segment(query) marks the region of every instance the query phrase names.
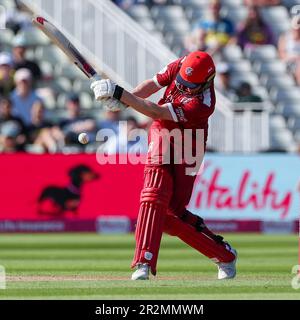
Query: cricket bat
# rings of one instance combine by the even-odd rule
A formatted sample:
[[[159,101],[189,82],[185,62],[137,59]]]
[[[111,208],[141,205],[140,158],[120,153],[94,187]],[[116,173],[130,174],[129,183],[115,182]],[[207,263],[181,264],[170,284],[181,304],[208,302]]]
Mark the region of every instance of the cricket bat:
[[[44,18],[40,16],[35,16],[32,20],[33,25],[40,29],[45,35],[49,37],[50,40],[64,52],[67,56],[86,76],[92,80],[99,80],[100,77],[95,70],[91,65],[75,47],[67,38],[62,32],[57,29],[54,25]]]

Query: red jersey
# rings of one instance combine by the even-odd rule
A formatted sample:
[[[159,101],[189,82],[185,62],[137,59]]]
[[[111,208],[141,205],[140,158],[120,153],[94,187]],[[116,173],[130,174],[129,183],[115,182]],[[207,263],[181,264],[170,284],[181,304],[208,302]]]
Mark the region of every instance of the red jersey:
[[[160,106],[166,104],[172,116],[173,121],[165,120],[155,120],[151,126],[149,137],[150,138],[149,153],[151,152],[151,161],[148,153],[148,160],[152,163],[169,163],[161,158],[166,151],[164,147],[161,146],[161,139],[155,139],[156,134],[155,131],[165,129],[170,131],[176,128],[184,132],[184,129],[192,129],[192,138],[191,149],[196,149],[195,129],[204,129],[204,149],[207,138],[208,124],[208,119],[214,111],[215,107],[215,93],[213,84],[207,89],[198,95],[194,96],[186,95],[179,90],[175,84],[175,80],[180,68],[184,57],[171,63],[164,68],[153,77],[153,81],[160,87],[167,87],[163,97],[158,103]],[[170,146],[174,146],[174,142],[169,139]],[[182,144],[182,148],[187,147]]]
[[[172,128],[176,127],[181,128],[191,128],[208,129],[208,119],[214,111],[215,107],[215,94],[213,85],[202,93],[196,96],[189,96],[184,94],[178,90],[175,83],[175,79],[179,71],[182,62],[184,58],[181,58],[171,63],[154,76],[153,81],[160,87],[167,87],[163,97],[158,103],[159,105],[168,104],[168,107],[172,115],[174,122],[162,120],[158,120],[154,122],[154,126],[158,125],[165,128]]]

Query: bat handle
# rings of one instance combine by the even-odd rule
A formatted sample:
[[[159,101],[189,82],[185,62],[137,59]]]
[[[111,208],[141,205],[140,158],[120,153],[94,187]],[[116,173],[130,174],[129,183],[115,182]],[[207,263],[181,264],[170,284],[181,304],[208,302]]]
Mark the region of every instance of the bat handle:
[[[95,81],[101,80],[101,77],[97,74],[94,75],[90,78],[92,82]]]

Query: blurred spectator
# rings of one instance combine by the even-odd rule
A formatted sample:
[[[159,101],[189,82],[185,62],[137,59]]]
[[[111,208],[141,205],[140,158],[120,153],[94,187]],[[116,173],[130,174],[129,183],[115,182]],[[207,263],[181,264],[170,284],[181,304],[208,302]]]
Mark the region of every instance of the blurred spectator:
[[[219,0],[211,0],[209,4],[209,17],[206,19],[201,18],[201,20],[195,26],[191,36],[187,42],[187,49],[191,51],[199,49],[200,50],[204,50],[213,55],[221,51],[223,47],[230,43],[234,42],[235,38],[234,37],[235,33],[234,26],[231,21],[225,18],[221,17],[220,11],[221,9],[221,4]]]
[[[122,9],[125,10],[129,9],[135,2],[135,0],[112,0],[114,3]]]
[[[21,9],[24,9],[24,4],[21,4],[21,0],[9,0],[12,2],[14,1],[16,4],[16,8],[10,7],[6,8],[5,14],[6,22],[6,27],[12,30],[15,34],[21,30],[22,29],[24,29],[28,27],[32,27],[31,19],[31,15],[25,10],[22,11]]]
[[[168,0],[112,0],[112,2],[113,2],[122,9],[125,10],[129,9],[132,6],[136,4],[138,5],[139,4],[148,5],[146,6],[150,7],[154,5],[164,5],[168,3]]]
[[[98,126],[100,129],[104,129],[104,128],[113,130],[113,131],[117,133],[119,128],[118,126],[121,119],[120,117],[121,113],[120,111],[114,112],[108,110],[105,112],[105,116],[103,120],[99,121]]]
[[[31,125],[28,127],[38,128],[51,127],[53,124],[49,121],[45,119],[45,108],[42,102],[43,101],[38,100],[33,104],[31,112]]]
[[[33,144],[40,147],[44,151],[53,153],[58,151],[64,144],[64,135],[62,131],[61,131],[59,127],[55,126],[49,121],[45,119],[45,110],[42,101],[36,101],[33,105],[31,111],[31,125],[27,128],[28,132],[29,143]]]
[[[257,7],[251,6],[248,10],[248,15],[245,21],[238,29],[238,44],[243,48],[259,45],[274,44],[272,32],[268,26],[263,20],[261,16]]]
[[[146,154],[148,150],[148,137],[147,132],[143,129],[140,128],[136,119],[136,118],[132,117],[128,117],[127,120],[127,127],[128,131],[127,134],[128,140],[128,144],[127,146],[128,152],[138,154]]]
[[[226,96],[230,99],[233,99],[235,95],[235,90],[232,86],[231,75],[230,69],[228,64],[224,62],[220,62],[217,66],[216,68],[217,74],[215,82],[216,87],[219,91],[221,93]]]
[[[242,103],[247,102],[258,103],[262,102],[262,101],[261,97],[257,96],[258,95],[253,94],[252,89],[250,84],[246,82],[242,82],[239,86],[236,92],[237,101],[235,102],[240,102]]]
[[[80,101],[78,95],[71,93],[68,98],[66,105],[67,110],[68,114],[66,118],[61,121],[59,125],[64,134],[66,139],[66,143],[79,144],[78,139],[78,133],[84,132],[88,134],[91,142],[95,139],[96,131],[96,124],[95,120],[90,117],[82,116],[80,110]]]
[[[164,5],[168,4],[168,0],[148,0],[148,3],[151,5]],[[143,0],[135,0],[138,2],[144,2],[142,1],[146,2]],[[147,0],[146,1],[147,3]]]
[[[244,0],[244,4],[247,6],[257,6],[261,7],[268,6],[279,5],[281,1],[282,0]]]
[[[13,39],[13,50],[12,48],[13,57],[14,69],[17,70],[23,68],[29,69],[30,70],[34,80],[37,80],[41,78],[41,72],[40,68],[36,62],[26,59],[26,51],[27,47],[25,37],[18,35]]]
[[[44,107],[42,102],[40,101],[36,101],[33,105],[31,111],[31,123],[27,128],[30,142],[33,143],[39,135],[40,132],[45,128],[49,128],[53,126],[51,122],[45,120],[44,113]]]
[[[11,92],[14,88],[14,84],[13,75],[14,71],[12,67],[12,58],[9,53],[2,52],[4,53],[0,53],[0,94],[4,97],[9,97],[9,96]]]
[[[137,121],[133,116],[128,117],[126,121],[118,122],[118,131],[113,135],[109,137],[107,141],[102,144],[99,150],[106,154],[113,154],[117,153],[124,154],[130,153],[139,155],[147,152],[148,148],[148,139],[147,132],[144,130],[139,128]]]
[[[13,106],[13,113],[21,118],[25,124],[25,125],[29,125],[31,122],[31,110],[32,106],[36,101],[40,99],[32,88],[32,76],[30,70],[25,68],[17,70],[14,76],[14,79],[16,86],[15,90],[11,94],[11,98]]]
[[[18,122],[11,120],[2,124],[0,130],[0,152],[5,153],[11,153],[19,151],[23,151],[24,143],[24,137],[22,134],[22,129]]]
[[[281,35],[279,39],[278,47],[279,53],[280,58],[285,62],[286,62],[287,66],[290,71],[294,76],[298,85],[300,85],[300,28],[292,28],[286,33]]]
[[[18,123],[18,124],[21,128],[22,133],[25,133],[25,126],[23,122],[20,118],[13,115],[12,112],[12,104],[10,99],[6,98],[5,98],[0,101],[0,126],[4,123],[8,121],[13,121]]]

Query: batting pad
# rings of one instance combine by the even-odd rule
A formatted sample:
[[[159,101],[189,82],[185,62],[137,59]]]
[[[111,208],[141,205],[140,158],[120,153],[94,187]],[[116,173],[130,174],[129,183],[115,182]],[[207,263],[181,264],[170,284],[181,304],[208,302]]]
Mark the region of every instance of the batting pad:
[[[140,206],[135,236],[136,242],[135,255],[131,267],[135,266],[139,263],[148,263],[150,266],[152,274],[156,275],[156,269],[158,254],[160,246],[166,214],[172,191],[172,178],[166,167],[162,166],[160,167],[146,167],[144,175],[144,186],[141,193]]]
[[[232,261],[236,258],[231,248],[227,243],[223,242],[217,241],[211,237],[214,234],[208,229],[206,227],[203,231],[197,231],[195,227],[183,221],[178,217],[174,215],[167,214],[165,220],[164,231],[170,235],[179,237],[181,240],[207,257],[215,262],[222,262],[227,263]],[[206,232],[206,228],[208,230],[208,232]]]

